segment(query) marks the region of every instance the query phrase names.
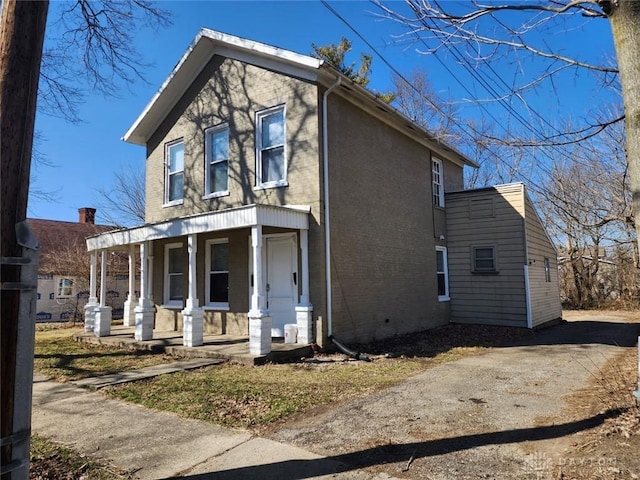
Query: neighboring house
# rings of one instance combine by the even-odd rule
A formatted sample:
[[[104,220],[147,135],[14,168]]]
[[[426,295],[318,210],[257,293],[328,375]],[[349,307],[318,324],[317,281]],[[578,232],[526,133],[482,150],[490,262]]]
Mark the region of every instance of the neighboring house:
[[[97,255],[126,248],[132,266],[139,255],[141,268],[141,295],[125,309],[125,324],[135,325],[136,340],[151,340],[154,328],[182,330],[186,346],[201,345],[203,332],[248,335],[252,354],[269,353],[272,337],[282,337],[288,325],[297,325],[298,343],[316,342],[323,346],[332,335],[345,342],[362,342],[436,327],[452,321],[458,277],[447,269],[451,241],[445,192],[463,190],[463,166],[477,167],[474,161],[434,137],[322,60],[203,28],[153,99],[124,136],[125,141],[146,147],[146,225],[102,234],[86,240],[92,256],[92,282],[97,278]],[[87,308],[86,327],[99,335],[109,335],[110,309],[95,296]],[[560,316],[555,304],[549,316]],[[473,276],[470,267],[458,267]],[[522,244],[524,236],[513,240]]]
[[[112,230],[114,226],[98,225],[94,223],[96,209],[88,208],[79,208],[79,222],[71,222],[41,219],[27,219],[28,224],[39,244],[38,283],[36,309],[36,321],[61,321],[82,320],[85,305],[90,297],[89,284],[88,255],[86,249],[86,237]],[[106,300],[112,309],[114,318],[122,317],[122,309],[128,286],[128,277],[116,273],[115,263],[112,261],[111,275],[107,278]]]

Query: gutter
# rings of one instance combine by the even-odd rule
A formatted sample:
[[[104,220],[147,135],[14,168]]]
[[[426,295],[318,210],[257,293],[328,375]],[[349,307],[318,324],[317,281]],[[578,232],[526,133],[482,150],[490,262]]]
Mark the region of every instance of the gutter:
[[[324,93],[322,99],[322,114],[323,158],[324,211],[325,251],[325,264],[327,319],[327,336],[332,338],[332,292],[331,288],[332,284],[331,276],[330,233],[329,184],[328,145],[328,125],[327,110],[328,96],[341,82],[341,77],[337,77],[335,83],[328,88]]]

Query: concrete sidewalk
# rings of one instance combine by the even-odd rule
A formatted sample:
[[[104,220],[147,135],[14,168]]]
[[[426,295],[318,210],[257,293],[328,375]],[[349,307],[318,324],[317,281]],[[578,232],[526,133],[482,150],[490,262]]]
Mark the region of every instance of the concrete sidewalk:
[[[109,399],[102,395],[74,385],[56,383],[37,373],[34,376],[32,417],[32,432],[70,446],[79,452],[134,473],[140,480],[177,478],[200,479],[322,479],[385,480],[393,478],[383,474],[374,476],[362,471],[353,470],[346,464],[319,456],[305,450],[285,444],[256,437],[245,431],[228,429],[204,422],[185,419],[169,413],[155,411],[129,403]],[[106,377],[84,382],[96,386],[103,386],[109,381]],[[139,374],[142,378],[149,375],[141,370]],[[119,383],[122,379],[116,376],[112,380]]]

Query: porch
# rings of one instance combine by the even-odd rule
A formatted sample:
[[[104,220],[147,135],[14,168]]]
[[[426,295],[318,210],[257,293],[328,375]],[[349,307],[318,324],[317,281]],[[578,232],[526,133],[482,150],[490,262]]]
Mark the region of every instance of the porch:
[[[250,353],[248,336],[239,336],[219,334],[204,334],[202,345],[190,347],[183,346],[183,333],[178,331],[172,331],[154,330],[152,340],[135,340],[135,326],[112,325],[109,336],[96,336],[93,331],[88,332],[84,331],[74,335],[74,339],[78,342],[132,350],[150,351],[156,353],[165,353],[173,356],[185,358],[216,358],[246,365],[260,365],[271,362],[276,363],[281,363],[313,356],[313,351],[310,345],[292,344],[276,339],[272,340],[270,353],[260,355],[255,355]]]
[[[106,257],[115,251],[127,252],[129,260],[129,292],[124,307],[124,326],[134,327],[134,341],[146,342],[155,340],[160,331],[169,329],[171,324],[183,346],[193,348],[202,346],[206,328],[217,333],[247,333],[249,351],[254,357],[268,358],[274,344],[272,337],[283,337],[288,324],[296,327],[298,346],[313,343],[312,306],[309,300],[309,207],[292,207],[265,205],[249,205],[168,220],[158,223],[104,233],[87,239],[87,247],[91,254],[90,296],[85,309],[85,330],[100,338],[111,337],[111,308],[106,305]],[[139,263],[139,293],[134,287]],[[233,323],[233,329],[225,328],[228,317]],[[100,270],[98,275],[98,257],[100,257]]]

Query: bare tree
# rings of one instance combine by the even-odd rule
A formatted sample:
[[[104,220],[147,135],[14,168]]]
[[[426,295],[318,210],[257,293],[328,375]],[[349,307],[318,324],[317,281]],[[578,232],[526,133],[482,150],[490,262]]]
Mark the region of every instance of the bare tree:
[[[374,0],[384,16],[402,24],[406,29],[405,40],[418,43],[421,53],[434,55],[445,51],[461,62],[471,63],[470,75],[477,71],[493,69],[497,61],[511,61],[513,73],[526,70],[535,64],[541,66],[534,77],[523,76],[508,82],[496,74],[492,77],[502,84],[503,90],[492,89],[484,77],[476,77],[477,81],[484,82],[488,91],[493,93],[493,101],[504,103],[520,101],[538,120],[539,124],[526,123],[525,128],[534,133],[533,137],[505,138],[505,143],[525,147],[560,146],[569,145],[598,135],[617,123],[624,120],[626,128],[626,145],[629,170],[629,183],[632,195],[635,229],[640,233],[640,134],[640,79],[637,74],[640,68],[640,0],[592,0],[511,2],[482,4],[477,0],[463,4],[433,0],[405,0],[406,9],[396,4]],[[555,93],[557,87],[553,82],[557,75],[567,71],[589,72],[599,77],[604,87],[619,87],[624,101],[624,115],[612,115],[595,122],[559,131],[544,117],[536,113],[526,101],[526,95],[544,87]],[[562,27],[569,19],[578,17],[587,20],[607,19],[610,24],[618,62],[594,63],[579,57],[565,55],[563,46],[534,33],[545,33],[553,27]],[[513,113],[513,121],[518,120],[517,113]]]
[[[620,146],[624,144],[624,132],[621,124],[617,124],[598,137],[583,141],[570,160],[556,165],[547,177],[543,191],[539,194],[543,215],[550,230],[560,248],[560,282],[564,302],[574,308],[589,308],[606,306],[614,302],[637,306],[640,292],[640,272],[637,268],[637,257],[634,226],[631,216],[631,193],[629,187],[627,165],[623,150]]]
[[[145,174],[143,168],[136,168],[130,165],[129,166],[114,173],[113,185],[111,189],[101,188],[99,192],[101,198],[101,202],[98,206],[103,223],[119,226],[129,226],[144,223],[145,219]]]

